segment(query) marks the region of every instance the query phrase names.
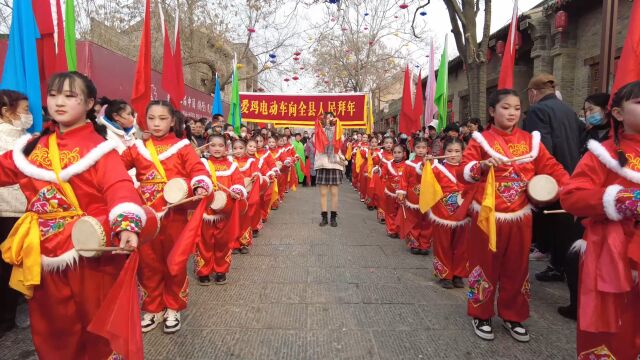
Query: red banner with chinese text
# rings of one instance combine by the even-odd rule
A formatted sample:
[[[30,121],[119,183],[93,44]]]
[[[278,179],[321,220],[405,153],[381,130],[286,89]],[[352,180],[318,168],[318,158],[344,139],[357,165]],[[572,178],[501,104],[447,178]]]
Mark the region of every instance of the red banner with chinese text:
[[[352,93],[346,94],[299,94],[295,95],[287,94],[240,93],[242,116],[242,122],[271,123],[278,127],[284,126],[295,127],[313,127],[316,118],[319,114],[331,111],[340,119],[344,128],[357,127],[365,127],[365,94]]]

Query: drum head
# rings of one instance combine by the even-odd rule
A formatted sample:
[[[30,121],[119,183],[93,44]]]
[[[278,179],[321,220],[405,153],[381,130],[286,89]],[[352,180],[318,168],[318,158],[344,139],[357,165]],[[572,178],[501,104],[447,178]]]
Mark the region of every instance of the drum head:
[[[83,216],[74,223],[71,234],[72,242],[75,249],[104,247],[106,244],[106,234],[100,222],[96,218],[89,216]],[[101,255],[101,252],[95,251],[78,251],[79,254],[84,257],[95,257]]]
[[[531,199],[536,202],[541,203],[548,203],[553,202],[557,199],[559,191],[559,187],[555,179],[548,175],[536,175],[529,181],[528,186],[528,194]]]
[[[225,192],[221,191],[215,191],[213,194],[213,200],[210,206],[211,209],[215,211],[220,211],[224,209],[227,203],[227,195]]]
[[[188,194],[188,186],[187,182],[183,179],[179,178],[169,180],[164,187],[163,191],[163,195],[166,201],[171,204],[176,203],[186,198]]]

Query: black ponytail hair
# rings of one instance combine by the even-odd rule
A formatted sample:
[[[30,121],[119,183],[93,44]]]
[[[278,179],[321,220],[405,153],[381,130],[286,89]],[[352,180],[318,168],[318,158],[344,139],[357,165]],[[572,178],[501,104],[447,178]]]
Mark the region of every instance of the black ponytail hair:
[[[498,89],[491,94],[487,100],[487,130],[494,125],[494,119],[491,115],[488,110],[490,108],[496,108],[497,104],[501,102],[505,97],[510,96],[514,96],[520,98],[518,92],[512,89],[502,88],[504,89]]]
[[[613,96],[611,102],[610,109],[623,107],[624,102],[634,99],[640,98],[640,80],[623,85]],[[612,111],[610,110],[607,114],[608,119],[613,122],[613,139],[616,149],[619,165],[623,168],[628,162],[628,160],[620,145],[620,133],[622,129],[622,122],[613,117]]]
[[[461,138],[451,136],[447,136],[444,141],[443,144],[443,150],[446,150],[448,146],[454,144],[458,144],[461,146],[461,150],[464,150],[465,148],[465,142],[460,139]]]
[[[174,121],[174,126],[170,127],[170,132],[172,132],[179,138],[184,138],[185,136],[185,128],[185,116],[181,112],[176,110],[169,101],[165,100],[153,100],[149,102],[149,103],[144,114],[148,114],[150,108],[154,106],[160,106],[165,108],[168,110],[169,114]]]
[[[421,143],[423,143],[427,145],[428,148],[429,144],[429,140],[427,138],[423,137],[417,137],[415,138],[414,139],[413,146],[415,149],[415,146]]]
[[[115,121],[114,115],[119,114],[131,106],[127,102],[121,99],[115,99],[110,101],[105,104],[106,108],[104,112],[106,118],[111,121]]]
[[[47,92],[62,93],[67,82],[69,90],[85,97],[85,101],[93,100],[95,106],[97,95],[97,90],[93,82],[85,75],[75,71],[70,72],[64,72],[55,74],[48,80]],[[54,132],[57,124],[54,119],[50,119],[50,124],[44,128],[40,135],[34,138],[27,143],[23,150],[23,154],[28,157],[36,147],[41,138]],[[87,112],[86,117],[92,124],[95,131],[104,138],[106,139],[107,135],[107,130],[105,126],[97,123],[94,106],[91,106]]]
[[[211,135],[210,135],[208,139],[208,143],[210,144],[212,143],[214,139],[218,139],[222,140],[226,147],[226,139],[224,135],[222,134],[215,133]]]

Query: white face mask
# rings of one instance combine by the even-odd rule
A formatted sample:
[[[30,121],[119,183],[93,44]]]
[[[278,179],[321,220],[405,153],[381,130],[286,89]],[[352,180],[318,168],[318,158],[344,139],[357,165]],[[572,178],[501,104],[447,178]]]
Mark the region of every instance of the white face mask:
[[[33,115],[29,114],[19,114],[19,119],[15,120],[12,121],[13,126],[23,129],[27,129],[31,127],[33,123]]]

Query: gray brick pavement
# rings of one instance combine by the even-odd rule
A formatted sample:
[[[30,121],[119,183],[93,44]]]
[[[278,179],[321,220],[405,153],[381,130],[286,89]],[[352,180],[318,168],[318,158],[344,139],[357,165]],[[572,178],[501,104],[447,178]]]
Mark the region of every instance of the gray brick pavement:
[[[316,224],[319,219],[317,190],[301,188],[296,192],[288,194],[285,204],[274,213],[249,255],[235,255],[226,286],[199,287],[192,281],[189,309],[183,313],[183,326],[179,333],[169,336],[161,333],[160,328],[144,336],[146,359],[368,359],[573,359],[575,349],[575,324],[558,316],[555,308],[566,303],[568,298],[565,284],[532,282],[531,317],[527,323],[532,338],[529,344],[516,343],[502,328],[499,319],[494,319],[496,341],[484,342],[473,334],[465,305],[465,289],[444,290],[437,286],[432,275],[431,256],[423,257],[409,254],[400,240],[387,238],[383,226],[376,223],[374,213],[366,211],[349,185],[343,185],[338,228],[319,228]],[[28,330],[14,330],[0,339],[0,359],[35,359]],[[544,263],[531,263],[532,271],[540,270]]]

